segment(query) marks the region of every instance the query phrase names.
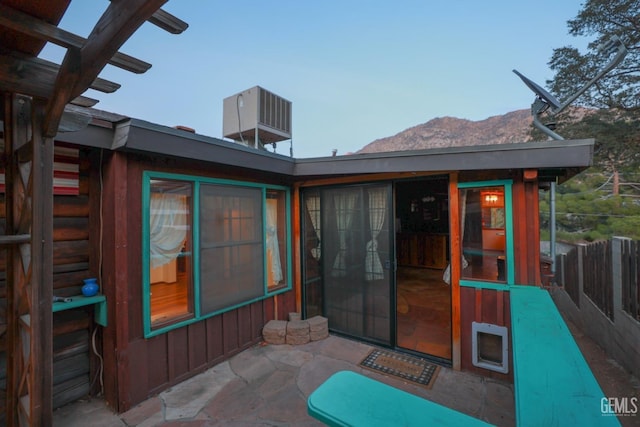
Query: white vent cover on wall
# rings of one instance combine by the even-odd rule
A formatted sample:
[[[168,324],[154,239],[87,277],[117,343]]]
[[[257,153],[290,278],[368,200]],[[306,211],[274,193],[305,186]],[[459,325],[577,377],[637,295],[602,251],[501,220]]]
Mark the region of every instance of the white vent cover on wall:
[[[224,99],[223,104],[223,136],[256,148],[266,144],[270,144],[285,140],[291,139],[292,135],[291,128],[291,119],[292,107],[291,102],[264,89],[259,86],[256,86]]]

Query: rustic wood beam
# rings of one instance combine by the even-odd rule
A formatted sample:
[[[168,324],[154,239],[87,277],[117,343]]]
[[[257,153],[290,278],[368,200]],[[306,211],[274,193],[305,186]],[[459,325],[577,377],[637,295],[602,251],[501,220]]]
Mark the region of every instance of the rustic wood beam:
[[[17,235],[0,235],[0,245],[13,245],[23,243],[28,243],[32,237],[28,234],[19,234]]]
[[[0,53],[0,89],[9,92],[14,92],[35,97],[47,99],[52,97],[56,79],[59,73],[60,67],[52,62],[38,58],[30,57],[13,52],[9,54],[5,53]],[[89,88],[105,93],[112,93],[121,87],[119,84],[102,78],[95,78],[90,84]]]
[[[92,98],[84,96],[80,96],[70,101],[70,104],[82,107],[92,107],[96,105],[99,101],[99,100]]]
[[[108,61],[139,27],[155,13],[167,0],[113,0],[95,26],[81,50],[80,61],[80,73],[76,75],[77,81],[68,101],[82,94],[105,66]]]
[[[80,73],[80,50],[75,48],[68,48],[60,70],[57,75],[54,92],[55,96],[48,98],[45,119],[43,123],[43,132],[45,136],[53,138],[57,133],[65,106],[72,99],[76,97],[71,95]]]
[[[148,21],[153,24],[166,31],[173,34],[180,34],[188,28],[188,24],[171,14],[159,8],[151,17]]]
[[[53,200],[53,139],[45,137],[41,132],[45,106],[36,100],[33,104],[33,114],[32,137],[33,141],[32,200],[31,284],[30,289],[32,305],[30,309],[31,331],[31,354],[32,362],[30,376],[31,387],[29,388],[31,408],[31,425],[52,425],[53,349],[53,316],[52,312],[53,290]]]
[[[24,13],[2,4],[0,4],[0,27],[5,27],[29,36],[50,42],[65,48],[82,48],[86,42],[86,39]],[[143,73],[151,68],[151,64],[117,51],[108,61],[108,63],[125,70],[139,74]]]

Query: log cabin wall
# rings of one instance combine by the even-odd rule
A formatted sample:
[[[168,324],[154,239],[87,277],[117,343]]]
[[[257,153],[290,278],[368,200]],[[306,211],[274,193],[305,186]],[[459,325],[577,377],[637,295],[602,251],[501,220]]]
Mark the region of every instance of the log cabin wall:
[[[95,210],[91,208],[91,198],[96,198],[98,194],[91,184],[91,162],[87,150],[80,149],[79,154],[79,195],[54,195],[53,214],[53,295],[61,297],[72,297],[81,293],[82,280],[88,277],[95,277],[98,270],[96,252],[92,250],[90,243],[97,235],[98,228],[90,226],[97,217]],[[96,358],[92,355],[91,340],[95,327],[93,321],[93,309],[89,306],[53,313],[53,409],[57,408],[88,394],[93,380],[93,392],[97,390],[98,382],[94,380],[97,369]],[[5,413],[6,367],[6,345],[4,332],[6,328],[6,250],[0,251],[0,391],[0,420]],[[0,226],[4,235],[5,219],[4,192],[0,196]]]
[[[105,330],[105,397],[117,412],[122,412],[167,388],[199,373],[223,361],[260,341],[262,328],[267,321],[274,319],[285,320],[290,312],[296,311],[296,296],[293,290],[148,338],[144,338],[142,307],[142,185],[143,171],[166,172],[214,178],[222,178],[282,185],[289,184],[284,177],[280,179],[236,170],[207,163],[105,151],[103,168],[104,184],[103,190],[104,216],[104,250],[103,281],[108,304],[109,326]]]

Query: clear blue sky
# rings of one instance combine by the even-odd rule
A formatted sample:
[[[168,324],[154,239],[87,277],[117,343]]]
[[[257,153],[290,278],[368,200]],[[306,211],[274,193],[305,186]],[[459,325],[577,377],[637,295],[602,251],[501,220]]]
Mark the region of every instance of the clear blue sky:
[[[163,8],[190,24],[182,35],[171,35],[146,22],[120,50],[154,65],[146,74],[136,75],[108,66],[100,76],[123,84],[114,94],[87,93],[100,100],[97,108],[169,126],[182,125],[194,128],[201,134],[222,138],[222,106],[224,98],[257,85],[291,101],[293,105],[293,148],[295,157],[329,156],[334,148],[341,154],[356,151],[375,139],[392,135],[433,118],[448,116],[477,120],[519,109],[529,109],[534,96],[511,70],[517,69],[543,86],[552,75],[547,64],[554,48],[570,45],[583,49],[589,40],[569,36],[566,22],[576,16],[581,7],[581,0],[523,2],[508,0],[455,0],[446,2],[412,1],[271,1],[243,0],[231,1],[171,0]],[[86,37],[106,7],[107,1],[73,0],[60,26]],[[62,53],[59,49],[47,48],[43,56],[60,62]],[[278,152],[289,155],[289,142],[279,144]]]

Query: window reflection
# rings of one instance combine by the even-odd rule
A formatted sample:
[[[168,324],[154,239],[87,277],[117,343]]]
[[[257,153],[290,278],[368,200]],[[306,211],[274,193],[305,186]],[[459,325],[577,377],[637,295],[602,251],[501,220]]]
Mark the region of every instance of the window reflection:
[[[193,315],[191,288],[192,267],[191,222],[191,203],[192,195],[191,184],[175,181],[153,180],[151,184],[149,213],[150,291],[150,300],[151,322],[153,327],[188,318]]]
[[[468,188],[460,190],[461,222],[460,233],[463,247],[462,254],[462,272],[461,277],[464,279],[506,282],[505,227],[504,186],[493,186],[491,187]]]

